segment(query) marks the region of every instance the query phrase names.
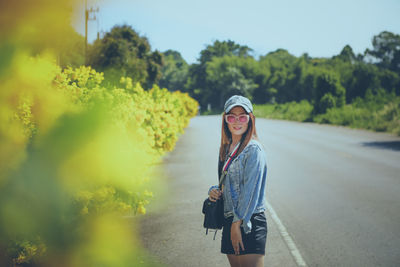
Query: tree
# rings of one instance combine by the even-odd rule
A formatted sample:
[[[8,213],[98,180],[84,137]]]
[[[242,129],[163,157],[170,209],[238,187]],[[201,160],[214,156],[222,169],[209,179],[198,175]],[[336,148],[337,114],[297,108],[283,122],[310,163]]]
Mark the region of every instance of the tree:
[[[257,86],[251,78],[246,78],[245,74],[247,71],[248,75],[252,72],[248,65],[252,64],[246,64],[246,59],[243,59],[236,56],[226,56],[222,57],[214,57],[212,61],[207,63],[206,71],[207,75],[207,81],[211,89],[208,95],[212,97],[212,104],[222,107],[226,99],[233,95],[238,94],[245,96],[252,100],[253,91]],[[251,60],[255,62],[254,58],[249,60]]]
[[[327,71],[323,69],[318,76],[316,82],[316,94],[315,92],[316,98],[314,104],[314,112],[319,113],[325,113],[327,108],[334,107],[340,107],[345,104],[346,90],[341,84],[339,76],[334,72]]]
[[[212,60],[213,57],[233,56],[237,56],[242,58],[247,57],[251,57],[250,53],[252,49],[246,46],[242,46],[230,40],[226,41],[222,41],[222,42],[217,40],[212,44],[214,45],[208,45],[205,49],[200,52],[200,64],[204,64]]]
[[[256,92],[258,96],[266,97],[263,101],[259,100],[256,102],[260,103],[264,103],[276,96],[276,102],[281,103],[295,100],[296,96],[293,84],[297,84],[293,82],[296,77],[294,73],[294,69],[297,58],[287,52],[289,51],[283,49],[279,49],[264,56],[260,57],[259,62],[259,69],[264,71],[264,75],[263,79],[258,79],[258,88]],[[271,90],[272,87],[276,90]]]
[[[161,77],[161,70],[163,59],[162,55],[159,51],[152,52],[148,41],[146,37],[142,37],[130,26],[124,25],[122,26],[114,26],[102,39],[96,40],[89,51],[88,62],[92,67],[99,71],[103,71],[107,80],[109,80],[113,83],[118,83],[121,76],[131,77],[134,82],[139,82],[148,88],[158,81]]]
[[[331,93],[327,93],[319,100],[318,105],[317,112],[320,113],[326,113],[326,111],[330,108],[332,108],[336,106],[336,99]]]
[[[220,87],[220,83],[215,83],[213,78],[209,78],[210,71],[207,71],[208,63],[212,62],[214,59],[219,58],[227,57],[241,59],[249,59],[254,60],[250,53],[252,51],[249,47],[240,45],[230,40],[226,41],[215,41],[212,45],[208,45],[205,49],[200,52],[199,64],[192,64],[189,69],[189,78],[187,81],[186,87],[189,92],[195,99],[199,101],[201,106],[205,107],[209,104],[218,109],[223,109],[223,99],[220,97],[225,94],[220,92],[225,88]],[[244,67],[239,70],[246,80],[248,78]],[[240,75],[236,76],[231,72],[232,77],[236,77],[237,80]],[[220,70],[228,71],[228,68],[220,68]],[[234,72],[233,69],[229,70]],[[227,65],[227,62],[223,63]]]
[[[365,94],[368,89],[380,88],[381,86],[380,81],[378,77],[379,73],[379,68],[372,64],[366,64],[362,63],[356,65],[353,70],[351,79],[348,85],[347,92],[347,97],[348,102],[350,102],[357,97],[365,97]]]
[[[341,53],[337,56],[335,56],[331,59],[339,59],[346,62],[354,63],[357,59],[356,55],[355,55],[351,46],[347,45],[342,49]]]
[[[164,60],[164,64],[161,70],[162,76],[160,79],[159,84],[160,87],[169,89],[171,91],[179,90],[184,92],[186,83],[188,78],[189,66],[185,60],[184,60],[179,52],[172,50],[168,50],[163,53]]]
[[[384,31],[376,36],[374,36],[372,41],[373,49],[371,50],[367,49],[364,54],[368,61],[368,58],[377,65],[381,67],[386,68],[395,72],[400,73],[400,35],[395,34],[387,31]]]
[[[149,88],[158,82],[162,76],[161,69],[162,69],[163,61],[163,56],[160,52],[156,50],[156,51],[150,54],[147,58],[147,70],[148,76],[147,83],[146,87]]]

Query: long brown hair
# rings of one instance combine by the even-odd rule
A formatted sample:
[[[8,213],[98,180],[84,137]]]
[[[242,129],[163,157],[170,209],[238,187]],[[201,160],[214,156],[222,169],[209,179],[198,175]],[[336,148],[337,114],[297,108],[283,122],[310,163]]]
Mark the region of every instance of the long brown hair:
[[[231,144],[232,140],[232,135],[225,120],[225,117],[226,113],[224,112],[222,116],[222,122],[221,143],[219,153],[219,157],[220,161],[225,161],[229,150],[229,145]],[[256,131],[255,122],[255,118],[254,114],[250,112],[250,113],[247,114],[250,116],[248,124],[248,127],[246,131],[242,136],[240,141],[241,143],[239,147],[238,153],[236,155],[238,156],[244,149],[250,141],[252,139],[254,139],[259,140]]]

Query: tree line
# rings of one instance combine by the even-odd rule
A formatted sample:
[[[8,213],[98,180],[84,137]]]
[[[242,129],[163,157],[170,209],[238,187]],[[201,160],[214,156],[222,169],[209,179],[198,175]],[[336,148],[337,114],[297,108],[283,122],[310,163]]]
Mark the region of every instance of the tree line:
[[[139,82],[146,88],[151,88],[154,83],[171,91],[179,90],[188,93],[199,102],[202,110],[209,108],[216,112],[221,111],[225,100],[231,95],[240,94],[250,98],[255,104],[298,102],[306,100],[311,103],[315,114],[325,113],[329,108],[338,107],[351,103],[356,99],[385,94],[400,95],[400,35],[384,31],[372,37],[372,49],[366,49],[364,53],[356,55],[350,46],[346,45],[339,54],[328,58],[314,58],[305,53],[297,58],[284,49],[278,49],[256,59],[250,47],[236,43],[230,40],[222,41],[218,40],[208,45],[201,51],[197,62],[189,65],[178,51],[168,50],[164,52],[152,51],[148,39],[139,35],[130,25],[114,26],[109,32],[89,46],[88,60],[87,64],[104,73],[107,81],[112,85],[118,82],[118,77],[124,76],[129,77],[135,82]]]
[[[400,91],[400,36],[389,32],[383,32],[372,38],[373,50],[368,49],[362,54],[355,55],[351,47],[346,45],[339,54],[329,58],[312,58],[307,54],[297,57],[290,54],[287,50],[281,49],[271,52],[257,59],[252,56],[252,51],[249,47],[240,45],[232,41],[216,41],[200,52],[199,62],[188,66],[176,51],[168,51],[164,53],[168,62],[164,69],[168,75],[162,76],[162,86],[169,88],[183,88],[199,101],[202,107],[206,107],[208,104],[220,111],[226,98],[233,94],[241,94],[248,97],[258,104],[273,103],[283,103],[306,100],[313,104],[315,113],[325,113],[327,109],[334,107],[340,107],[353,101],[359,97],[363,98],[367,95],[375,95],[384,93],[399,95]],[[177,64],[173,65],[174,60]]]

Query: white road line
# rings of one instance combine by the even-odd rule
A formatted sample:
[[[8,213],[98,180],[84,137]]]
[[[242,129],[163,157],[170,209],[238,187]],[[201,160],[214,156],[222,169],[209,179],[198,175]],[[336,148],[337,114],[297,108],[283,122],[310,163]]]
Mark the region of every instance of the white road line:
[[[289,249],[297,265],[303,267],[307,266],[306,262],[305,262],[295,244],[293,240],[290,236],[286,229],[286,228],[281,221],[273,208],[270,204],[271,203],[267,202],[267,208],[269,211],[272,218],[278,227],[280,233],[285,242]]]

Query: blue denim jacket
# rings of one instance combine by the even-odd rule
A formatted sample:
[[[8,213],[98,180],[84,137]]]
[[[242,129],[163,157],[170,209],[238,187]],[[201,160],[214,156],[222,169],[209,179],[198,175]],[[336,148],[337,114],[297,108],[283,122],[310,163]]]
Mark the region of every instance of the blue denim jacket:
[[[240,220],[242,220],[242,226],[245,233],[249,233],[252,226],[250,220],[251,216],[255,213],[266,211],[266,198],[265,194],[267,170],[266,155],[262,145],[257,141],[252,139],[245,148],[232,162],[228,170],[224,183],[223,195],[224,203],[224,216],[227,217],[233,216],[233,222]],[[210,190],[216,187],[213,186]]]

